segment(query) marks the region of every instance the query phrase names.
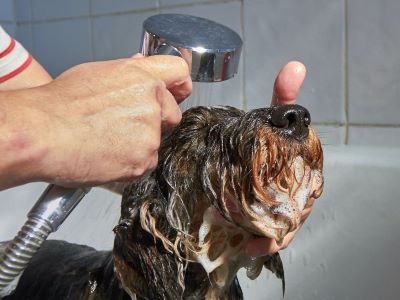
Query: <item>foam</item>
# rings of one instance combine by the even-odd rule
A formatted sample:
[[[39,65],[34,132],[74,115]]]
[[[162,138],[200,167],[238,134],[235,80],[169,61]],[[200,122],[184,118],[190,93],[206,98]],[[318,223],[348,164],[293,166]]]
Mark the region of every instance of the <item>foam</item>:
[[[294,159],[293,166],[294,164],[294,171],[295,177],[297,182],[301,182],[303,178],[305,175],[304,161],[302,157],[298,156]]]
[[[312,170],[312,176],[316,185],[316,189],[321,187],[323,183],[323,179],[322,172],[321,172],[318,170]]]
[[[203,216],[203,222],[200,227],[198,232],[199,244],[200,247],[204,246],[206,237],[210,232],[212,225],[213,218],[212,217],[213,212],[212,211],[212,207],[209,207],[205,212]],[[202,252],[197,255],[196,259],[203,267],[207,273],[210,273],[220,265],[223,264],[218,259],[211,261],[208,256],[208,252]]]
[[[303,187],[299,189],[294,198],[295,198],[296,202],[298,205],[299,210],[302,211],[304,208],[306,204],[310,194],[311,188],[309,187]]]
[[[321,170],[312,170],[307,166],[304,165],[304,160],[299,156],[294,159],[292,170],[296,179],[290,190],[295,192],[291,195],[287,192],[279,190],[276,183],[271,183],[266,190],[271,198],[273,198],[279,204],[273,205],[266,203],[255,202],[250,204],[250,208],[254,214],[254,219],[250,220],[244,219],[242,226],[256,228],[264,235],[275,239],[281,241],[287,233],[292,224],[299,224],[301,215],[312,192],[320,188],[323,182]],[[218,211],[211,205],[204,213],[203,220],[198,232],[198,236],[200,251],[196,255],[196,259],[203,267],[207,273],[211,273],[219,267],[228,263],[232,260],[238,259],[241,254],[240,249],[251,237],[248,233],[242,232],[244,238],[240,245],[233,247],[229,246],[229,241],[232,236],[238,233],[240,229],[234,225],[231,227],[226,224],[220,227],[226,235],[226,239],[224,243],[225,249],[220,256],[211,261],[207,251],[201,251],[205,245],[206,238],[212,229],[212,224],[221,225],[221,221],[217,217]],[[255,261],[249,261],[242,265],[247,268],[247,276],[250,278],[256,278],[260,270],[260,263]],[[285,218],[279,218],[280,215]]]
[[[208,252],[201,251],[196,255],[196,259],[203,267],[207,273],[211,273],[217,268],[222,265],[227,261],[231,251],[227,247],[227,251],[223,251],[221,255],[214,260],[212,262],[208,256]],[[205,212],[203,216],[203,222],[200,227],[198,235],[199,239],[199,247],[202,248],[205,244],[205,238],[210,232],[213,224],[219,224],[215,217],[215,208],[211,206]],[[227,227],[224,231],[230,231]],[[229,233],[226,235],[229,236]]]
[[[278,231],[285,228],[289,228],[290,224],[297,224],[300,222],[301,214],[305,207],[312,191],[319,189],[322,184],[322,173],[318,170],[311,170],[309,166],[305,165],[302,157],[298,156],[294,160],[291,168],[296,179],[291,188],[295,193],[291,195],[287,192],[279,190],[276,183],[272,183],[268,186],[267,191],[270,197],[279,203],[274,205],[259,202],[251,204],[250,206],[255,215],[261,219],[255,220],[251,223],[264,232],[264,234],[270,236],[270,235],[278,237],[281,233]],[[286,218],[285,220],[276,216],[282,216]]]

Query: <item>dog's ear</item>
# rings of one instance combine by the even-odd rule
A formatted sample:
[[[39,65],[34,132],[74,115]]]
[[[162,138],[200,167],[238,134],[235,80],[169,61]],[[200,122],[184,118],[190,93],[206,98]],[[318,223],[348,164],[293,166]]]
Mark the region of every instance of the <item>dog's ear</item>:
[[[269,259],[268,260],[264,262],[264,266],[277,276],[276,277],[282,280],[282,287],[283,297],[285,293],[285,281],[283,264],[280,256],[278,252],[272,255],[271,255]]]

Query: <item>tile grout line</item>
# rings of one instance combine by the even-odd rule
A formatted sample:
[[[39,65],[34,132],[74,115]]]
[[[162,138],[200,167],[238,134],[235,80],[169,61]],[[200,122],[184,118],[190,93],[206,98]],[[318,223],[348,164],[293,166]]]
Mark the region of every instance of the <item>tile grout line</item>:
[[[348,35],[349,35],[348,30],[348,16],[349,18],[348,11],[348,0],[344,0],[344,83],[344,105],[345,125],[345,129],[344,144],[347,145],[349,144],[349,65],[348,58],[349,60],[348,53],[349,42]]]
[[[372,128],[370,127],[379,128],[400,128],[400,124],[374,124],[362,123],[364,124],[356,123],[352,123],[348,122],[349,126],[354,127],[363,128],[361,127],[368,128]]]
[[[344,127],[344,128],[348,127],[367,128],[390,128],[394,129],[396,128],[400,128],[400,124],[384,124],[364,123],[355,123],[347,122],[349,123],[341,122],[312,122],[311,126],[320,126],[339,127]]]

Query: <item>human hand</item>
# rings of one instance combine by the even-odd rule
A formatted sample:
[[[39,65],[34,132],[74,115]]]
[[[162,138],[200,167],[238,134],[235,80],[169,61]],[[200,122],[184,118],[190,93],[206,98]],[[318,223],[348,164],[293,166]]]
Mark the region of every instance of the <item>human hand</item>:
[[[40,132],[45,133],[42,137],[47,148],[36,169],[35,179],[46,181],[65,186],[90,186],[103,184],[109,182],[134,180],[156,167],[158,158],[157,151],[160,146],[161,129],[176,125],[181,120],[181,112],[177,104],[189,95],[192,87],[188,67],[184,60],[173,56],[164,56],[142,57],[138,55],[133,58],[83,64],[69,69],[49,84],[31,90],[37,97],[38,101],[34,105],[42,120]]]
[[[274,86],[271,104],[274,105],[285,104],[294,104],[302,86],[306,73],[306,68],[302,63],[295,61],[291,61],[281,69],[276,79]],[[312,206],[315,199],[310,199],[302,213],[301,222],[300,226],[294,231],[287,234],[283,241],[279,246],[273,238],[259,238],[251,240],[246,247],[246,253],[248,256],[255,257],[262,256],[275,253],[286,248],[293,239],[295,235],[311,212]]]

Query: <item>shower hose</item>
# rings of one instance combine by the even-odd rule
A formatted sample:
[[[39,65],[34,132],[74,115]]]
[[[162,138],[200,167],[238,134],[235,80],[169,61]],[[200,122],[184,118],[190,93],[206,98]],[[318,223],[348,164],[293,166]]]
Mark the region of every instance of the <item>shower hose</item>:
[[[15,283],[22,272],[27,266],[32,258],[40,248],[43,243],[51,232],[55,232],[90,189],[75,189],[62,187],[50,184],[42,194],[34,206],[27,215],[27,220],[13,240],[7,245],[3,253],[0,253],[0,298],[12,292],[16,285]]]

